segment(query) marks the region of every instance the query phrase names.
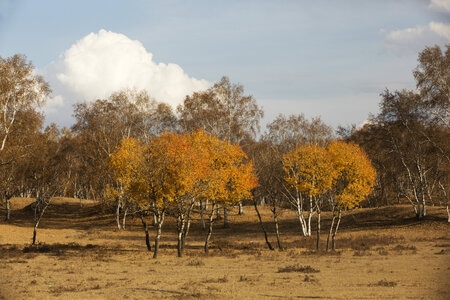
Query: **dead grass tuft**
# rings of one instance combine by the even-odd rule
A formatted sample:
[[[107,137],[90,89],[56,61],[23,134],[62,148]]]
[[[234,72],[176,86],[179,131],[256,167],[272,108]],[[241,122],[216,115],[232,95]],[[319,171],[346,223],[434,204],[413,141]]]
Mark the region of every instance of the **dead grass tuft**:
[[[228,277],[226,274],[222,277],[216,278],[210,278],[205,280],[206,283],[227,283],[228,281]]]
[[[399,244],[392,249],[402,255],[403,251],[407,251],[413,254],[415,254],[417,252],[417,248],[413,245],[408,245],[406,246]]]
[[[16,261],[14,262],[19,262],[24,256],[22,250],[16,245],[11,245],[8,244],[4,245],[0,245],[0,258],[3,259],[8,259]],[[35,257],[35,256],[36,255],[32,254],[30,255],[26,255],[25,258],[29,259]]]
[[[354,252],[353,256],[361,257],[366,256],[370,256],[373,254],[369,251],[365,250],[358,250]]]
[[[318,282],[317,277],[316,279],[314,275],[310,275],[306,274],[303,281],[306,282],[316,283]]]
[[[377,251],[379,255],[384,256],[390,255],[389,254],[389,252],[383,247],[379,247],[375,250]]]
[[[337,242],[339,248],[349,248],[353,250],[360,251],[370,250],[372,248],[378,246],[386,246],[397,243],[405,238],[401,236],[385,235],[377,235],[373,234],[369,235],[367,234],[365,235],[351,236],[346,238],[338,239]]]
[[[202,260],[198,259],[194,259],[190,260],[187,264],[189,266],[194,266],[198,267],[199,266],[203,266],[205,264]]]
[[[397,284],[397,282],[393,281],[389,281],[385,279],[384,279],[375,283],[369,284],[369,286],[386,287],[395,287]]]
[[[301,273],[317,273],[321,271],[308,265],[306,266],[290,265],[292,266],[289,266],[281,268],[278,269],[278,273],[298,272]]]
[[[55,255],[61,255],[68,251],[78,251],[89,250],[97,248],[97,246],[91,244],[87,244],[86,246],[79,245],[78,243],[74,243],[62,244],[58,243],[52,244],[39,243],[34,245],[26,246],[22,249],[23,253],[49,253]]]

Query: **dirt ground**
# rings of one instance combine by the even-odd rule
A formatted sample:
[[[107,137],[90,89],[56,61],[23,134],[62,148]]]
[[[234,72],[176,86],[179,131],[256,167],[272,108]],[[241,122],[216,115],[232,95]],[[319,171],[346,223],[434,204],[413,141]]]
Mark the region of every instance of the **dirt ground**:
[[[164,225],[159,257],[155,260],[145,246],[144,235],[139,218],[129,218],[126,230],[117,231],[112,214],[102,213],[98,204],[85,202],[83,206],[76,200],[59,200],[50,206],[38,230],[38,247],[30,247],[33,229],[33,212],[28,208],[22,209],[17,202],[9,223],[0,220],[0,299],[303,299],[312,298],[335,299],[450,299],[450,226],[447,222],[445,208],[430,207],[424,220],[416,221],[409,206],[400,206],[357,210],[345,214],[337,240],[337,253],[314,252],[315,237],[301,237],[295,214],[287,209],[280,217],[280,229],[285,250],[270,251],[266,246],[253,207],[245,207],[244,215],[240,216],[233,209],[230,214],[230,228],[223,228],[219,222],[215,225],[210,253],[207,257],[202,250],[204,234],[198,220],[194,220],[183,258],[177,258],[174,220],[169,217]],[[271,242],[276,246],[269,209],[261,208]],[[329,220],[326,213],[323,217],[321,247],[325,247],[326,233]]]

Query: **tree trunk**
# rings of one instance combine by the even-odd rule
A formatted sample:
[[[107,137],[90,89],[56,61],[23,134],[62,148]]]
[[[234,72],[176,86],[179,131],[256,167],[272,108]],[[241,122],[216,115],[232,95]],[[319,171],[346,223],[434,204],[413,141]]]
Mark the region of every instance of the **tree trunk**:
[[[330,240],[333,230],[334,225],[336,218],[335,212],[335,208],[333,206],[332,215],[332,219],[329,231],[327,236],[326,247],[326,252],[330,251],[329,250],[329,246]]]
[[[182,253],[183,247],[182,245],[183,235],[185,225],[185,221],[184,217],[179,217],[177,227],[178,232],[177,233],[177,251],[178,257],[182,257]]]
[[[447,201],[446,205],[446,209],[448,217],[448,223],[450,223],[450,213],[449,206],[449,202]]]
[[[341,211],[339,208],[338,213],[338,219],[335,230],[334,231],[332,237],[332,250],[335,251],[336,247],[335,241],[335,237],[339,228],[340,223],[341,219]]]
[[[257,205],[257,201],[255,197],[253,201],[255,209],[255,210],[257,214],[258,219],[262,230],[264,234],[265,241],[267,245],[270,250],[275,250],[268,239],[267,231],[266,230],[262,221],[262,217],[261,216]]]
[[[303,215],[303,211],[302,206],[303,208],[301,196],[298,194],[297,193],[296,202],[297,214],[299,222],[301,226],[303,236],[308,236],[307,227],[306,221]]]
[[[155,244],[153,258],[157,259],[159,247],[160,236],[161,238],[162,227],[164,220],[165,212],[163,211],[161,212],[159,212],[155,213],[156,219],[156,229]]]
[[[7,196],[6,197],[6,219],[4,220],[9,221],[10,219],[10,214],[11,210],[10,205],[10,201],[11,197]]]
[[[48,202],[46,202],[42,199],[36,201],[35,212],[35,223],[33,232],[32,245],[35,245],[36,241],[37,231],[40,221],[43,216],[45,212],[45,211],[50,204],[50,198]],[[42,205],[40,204],[45,204],[43,208],[41,209],[39,213],[37,212],[39,209],[39,205]]]
[[[126,230],[125,229],[126,225],[126,219],[128,211],[128,207],[126,207],[124,213],[122,220],[122,229]]]
[[[239,210],[238,211],[238,215],[243,215],[244,213],[243,205],[242,202],[239,202],[238,206]]]
[[[147,250],[150,251],[151,251],[151,246],[149,233],[148,226],[147,222],[145,221],[143,213],[141,212],[140,216],[142,224],[144,229],[146,242]]]
[[[319,208],[317,208],[317,235],[316,246],[316,250],[319,251],[320,249],[320,238],[321,222],[321,213]]]
[[[308,214],[307,231],[307,236],[311,236],[312,234],[311,229],[311,225],[312,217],[314,213],[313,206],[313,198],[311,195],[309,201],[310,206]]]
[[[121,202],[119,198],[117,202],[116,215],[116,221],[119,232],[121,230],[120,217],[120,212]]]
[[[277,241],[277,245],[280,251],[285,249],[282,247],[280,235],[279,230],[278,214],[276,206],[276,202],[274,201],[273,207],[272,210],[275,227]]]
[[[445,197],[446,205],[446,209],[448,217],[448,221],[450,224],[450,217],[449,202],[449,198],[445,189],[445,188],[441,182],[439,180],[438,184],[440,187],[443,193],[444,199]]]
[[[222,218],[222,216],[220,210],[220,205],[217,205],[216,203],[216,220],[221,220]]]
[[[203,202],[201,199],[199,203],[200,215],[202,227],[202,230],[205,230],[206,229],[206,225],[204,217],[204,210],[208,209],[207,208],[205,203],[205,207],[203,207]]]
[[[214,218],[214,212],[217,210],[216,207],[217,206],[215,202],[214,203],[213,201],[212,208],[209,218],[209,226],[207,235],[205,241],[204,250],[207,255],[209,251],[209,242],[212,234]]]
[[[228,228],[229,226],[228,209],[227,205],[226,207],[225,205],[223,208],[223,226],[224,228]]]
[[[183,250],[185,246],[185,242],[187,237],[189,233],[191,222],[191,217],[192,211],[194,207],[195,203],[195,201],[192,201],[188,209],[186,220],[186,225],[183,233],[182,240],[182,250]]]

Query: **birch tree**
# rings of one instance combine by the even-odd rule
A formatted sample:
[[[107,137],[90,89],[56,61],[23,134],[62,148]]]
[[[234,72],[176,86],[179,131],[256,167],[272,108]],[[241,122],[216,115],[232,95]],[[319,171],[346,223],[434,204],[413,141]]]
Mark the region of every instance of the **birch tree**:
[[[235,204],[246,199],[253,199],[252,191],[258,184],[257,178],[254,172],[253,164],[248,158],[240,146],[231,144],[229,142],[220,140],[214,136],[210,136],[208,140],[208,144],[206,148],[209,153],[208,166],[208,170],[204,182],[207,187],[202,195],[202,197],[212,202],[211,209],[209,215],[209,225],[204,247],[205,253],[208,253],[209,247],[209,242],[212,234],[214,218],[214,214],[218,204],[226,206]]]
[[[190,132],[201,129],[223,140],[234,144],[238,144],[243,147],[256,139],[257,134],[260,132],[260,122],[264,114],[263,110],[256,102],[255,98],[251,95],[245,95],[244,85],[232,83],[228,77],[224,76],[210,88],[206,91],[196,92],[186,97],[182,105],[178,106],[179,119],[181,128],[186,132]],[[224,220],[224,227],[228,227],[227,208],[224,206],[223,222]],[[243,211],[242,203],[239,203],[239,214]]]
[[[27,111],[34,112],[40,105],[44,103],[51,91],[49,86],[42,76],[36,74],[34,67],[31,62],[28,62],[25,55],[16,54],[8,58],[4,58],[0,56],[0,172],[3,173],[5,178],[0,178],[3,182],[0,185],[8,185],[11,179],[11,166],[8,166],[15,160],[19,158],[24,149],[19,149],[19,152],[11,151],[6,155],[5,151],[9,139],[14,130],[18,129],[17,123],[19,115],[25,116]],[[11,197],[11,186],[5,186],[0,197],[5,198],[7,207],[9,207],[9,200]],[[15,145],[23,148],[26,145]],[[9,219],[9,213],[7,213],[7,219]]]
[[[303,233],[306,237],[311,235],[311,219],[314,212],[317,212],[317,239],[316,248],[319,249],[321,218],[321,208],[324,194],[332,188],[333,182],[336,176],[336,172],[329,154],[325,148],[313,145],[307,145],[298,147],[292,151],[283,156],[283,167],[285,171],[285,180],[295,191],[295,204],[299,220],[302,226]],[[306,196],[309,201],[309,209],[307,221],[305,220],[301,205],[303,203],[296,198]]]
[[[35,109],[38,106],[44,103],[51,91],[49,86],[42,76],[36,74],[34,67],[31,62],[27,62],[26,56],[17,54],[7,59],[0,57],[0,111],[1,115],[0,120],[0,158],[3,150],[5,149],[7,140],[13,128],[18,113],[23,110]]]
[[[333,141],[327,148],[332,161],[333,167],[336,173],[329,199],[332,209],[333,216],[328,235],[326,250],[328,251],[331,236],[331,248],[335,251],[335,238],[340,224],[342,211],[352,209],[358,206],[365,198],[371,194],[376,182],[376,172],[365,152],[357,145],[353,143],[347,143],[343,141]]]

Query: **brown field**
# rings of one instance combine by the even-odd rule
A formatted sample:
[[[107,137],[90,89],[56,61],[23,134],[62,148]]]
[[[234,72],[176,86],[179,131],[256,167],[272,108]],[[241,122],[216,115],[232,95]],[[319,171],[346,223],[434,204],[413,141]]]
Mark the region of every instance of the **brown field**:
[[[234,209],[230,212],[230,228],[222,228],[220,223],[215,224],[210,255],[204,256],[202,247],[205,233],[201,229],[198,220],[193,221],[184,257],[177,258],[174,220],[168,216],[164,225],[159,258],[154,260],[146,248],[140,219],[129,217],[127,230],[117,231],[112,214],[100,213],[100,207],[93,202],[85,202],[81,208],[78,200],[56,199],[46,212],[39,228],[37,238],[40,244],[36,247],[29,247],[33,230],[33,212],[28,208],[21,209],[29,204],[29,200],[13,199],[12,220],[8,223],[0,220],[0,299],[303,299],[312,298],[335,299],[450,299],[450,226],[447,222],[445,209],[441,207],[430,207],[426,218],[420,222],[415,219],[409,206],[400,206],[358,210],[345,214],[337,240],[338,251],[334,253],[314,252],[315,237],[302,238],[294,213],[286,210],[282,214],[280,228],[285,251],[267,249],[253,207],[245,207],[245,214],[239,217]],[[272,230],[270,213],[266,208],[260,208],[267,228]],[[324,213],[322,245],[324,249],[329,218]],[[271,242],[276,246],[274,234],[270,232]]]

